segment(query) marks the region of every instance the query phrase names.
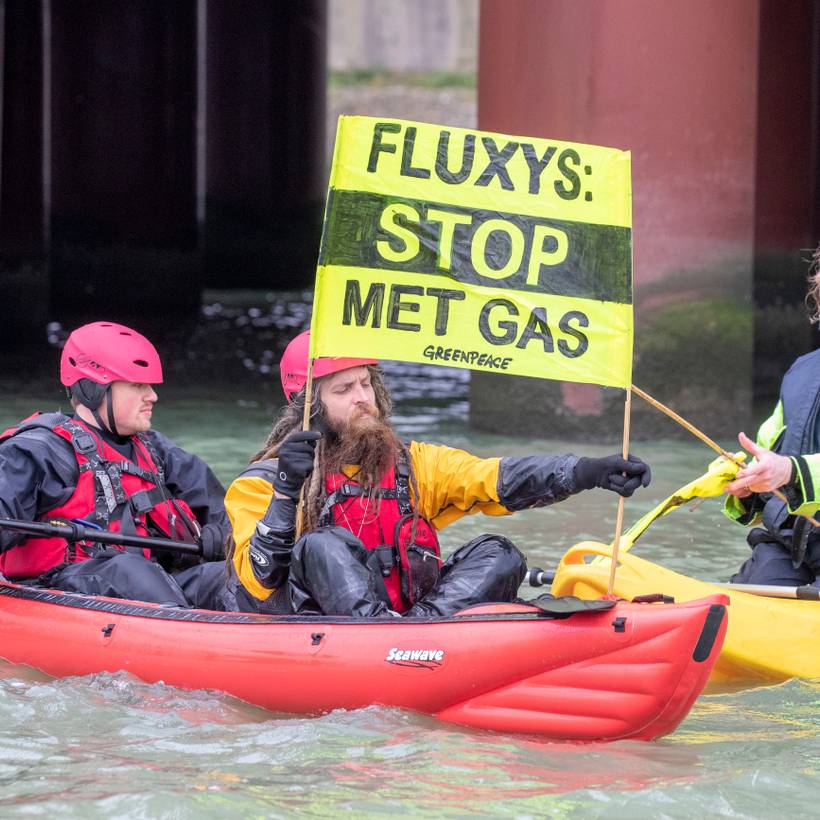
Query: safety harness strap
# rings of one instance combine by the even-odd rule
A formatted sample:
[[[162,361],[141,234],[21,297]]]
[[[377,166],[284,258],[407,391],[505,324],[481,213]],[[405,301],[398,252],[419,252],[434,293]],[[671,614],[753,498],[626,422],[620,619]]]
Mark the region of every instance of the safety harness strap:
[[[395,488],[380,489],[379,496],[382,500],[397,500],[400,515],[406,515],[413,512],[413,506],[411,501],[409,483],[410,468],[406,450],[401,450],[395,468]],[[321,510],[318,521],[318,526],[330,526],[334,524],[333,509],[336,505],[350,498],[364,496],[369,494],[369,490],[358,483],[351,483],[345,482],[326,498]]]

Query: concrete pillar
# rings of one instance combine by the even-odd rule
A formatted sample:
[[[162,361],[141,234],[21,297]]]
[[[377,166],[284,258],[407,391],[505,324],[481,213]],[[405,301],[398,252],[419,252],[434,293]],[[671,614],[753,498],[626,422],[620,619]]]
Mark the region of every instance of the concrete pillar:
[[[271,3],[266,0],[245,0],[239,5],[218,0],[207,0],[205,253],[207,283],[218,287],[228,275],[233,286],[283,289],[308,286],[314,279],[327,181],[324,144],[326,17],[326,0],[303,0],[298,3]]]
[[[0,163],[0,279],[3,283],[0,301],[0,346],[5,357],[10,351],[38,344],[45,346],[48,296],[48,277],[44,250],[45,210],[44,198],[43,75],[44,56],[43,43],[44,11],[42,3],[35,0],[6,0],[0,6],[0,42],[3,46],[0,61],[0,112],[2,156]]]
[[[196,6],[194,0],[169,3],[164,0],[106,0],[78,0],[51,4],[51,102],[52,306],[54,315],[71,323],[103,317],[135,321],[140,329],[197,311],[201,294],[195,211]]]
[[[747,0],[691,0],[686,3],[659,3],[654,0],[573,0],[481,0],[479,64],[479,126],[484,129],[601,144],[633,151],[633,235],[636,309],[635,382],[715,435],[732,433],[750,418],[752,328],[750,307],[754,243],[759,19],[758,4]],[[617,435],[621,427],[623,392],[519,378],[500,385],[497,376],[478,375],[472,379],[471,408],[473,422],[479,427],[545,434]],[[675,435],[674,425],[635,401],[635,435]],[[503,408],[494,398],[504,392]]]

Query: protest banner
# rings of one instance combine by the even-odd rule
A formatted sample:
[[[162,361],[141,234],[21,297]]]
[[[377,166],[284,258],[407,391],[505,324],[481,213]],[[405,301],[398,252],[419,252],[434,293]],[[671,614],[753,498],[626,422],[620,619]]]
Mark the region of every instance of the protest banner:
[[[342,116],[338,125],[316,282],[311,335],[311,356],[358,356],[421,362],[627,388],[631,382],[633,326],[632,291],[630,153],[586,144],[520,137],[400,120]]]

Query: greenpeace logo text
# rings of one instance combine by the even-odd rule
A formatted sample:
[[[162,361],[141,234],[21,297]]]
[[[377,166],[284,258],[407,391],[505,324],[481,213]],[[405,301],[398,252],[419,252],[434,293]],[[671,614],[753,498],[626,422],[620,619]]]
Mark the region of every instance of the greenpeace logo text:
[[[441,649],[405,649],[394,647],[389,650],[385,660],[392,664],[411,667],[432,669],[441,665],[445,655],[445,651]]]

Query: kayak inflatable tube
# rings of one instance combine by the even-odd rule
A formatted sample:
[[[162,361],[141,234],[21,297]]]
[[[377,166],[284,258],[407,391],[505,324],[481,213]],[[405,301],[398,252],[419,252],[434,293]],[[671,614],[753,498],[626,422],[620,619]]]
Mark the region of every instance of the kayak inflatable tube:
[[[13,663],[31,666],[57,678],[123,670],[146,682],[162,682],[180,688],[218,690],[272,711],[308,715],[375,705],[413,710],[461,726],[576,741],[652,740],[675,730],[705,686],[727,632],[726,596],[718,594],[686,604],[594,602],[598,608],[565,598],[543,608],[520,604],[484,605],[442,619],[372,619],[250,615],[169,608],[143,603],[65,593],[0,582],[0,656]]]
[[[722,652],[713,670],[710,684],[746,684],[777,683],[793,678],[820,679],[820,601],[762,597],[691,578],[629,553],[619,553],[614,587],[615,594],[627,599],[654,593],[664,593],[679,602],[697,599],[716,593],[728,594],[731,604],[731,618]],[[567,551],[558,566],[552,588],[554,594],[593,599],[607,592],[611,561],[611,547],[595,542],[581,542]]]

